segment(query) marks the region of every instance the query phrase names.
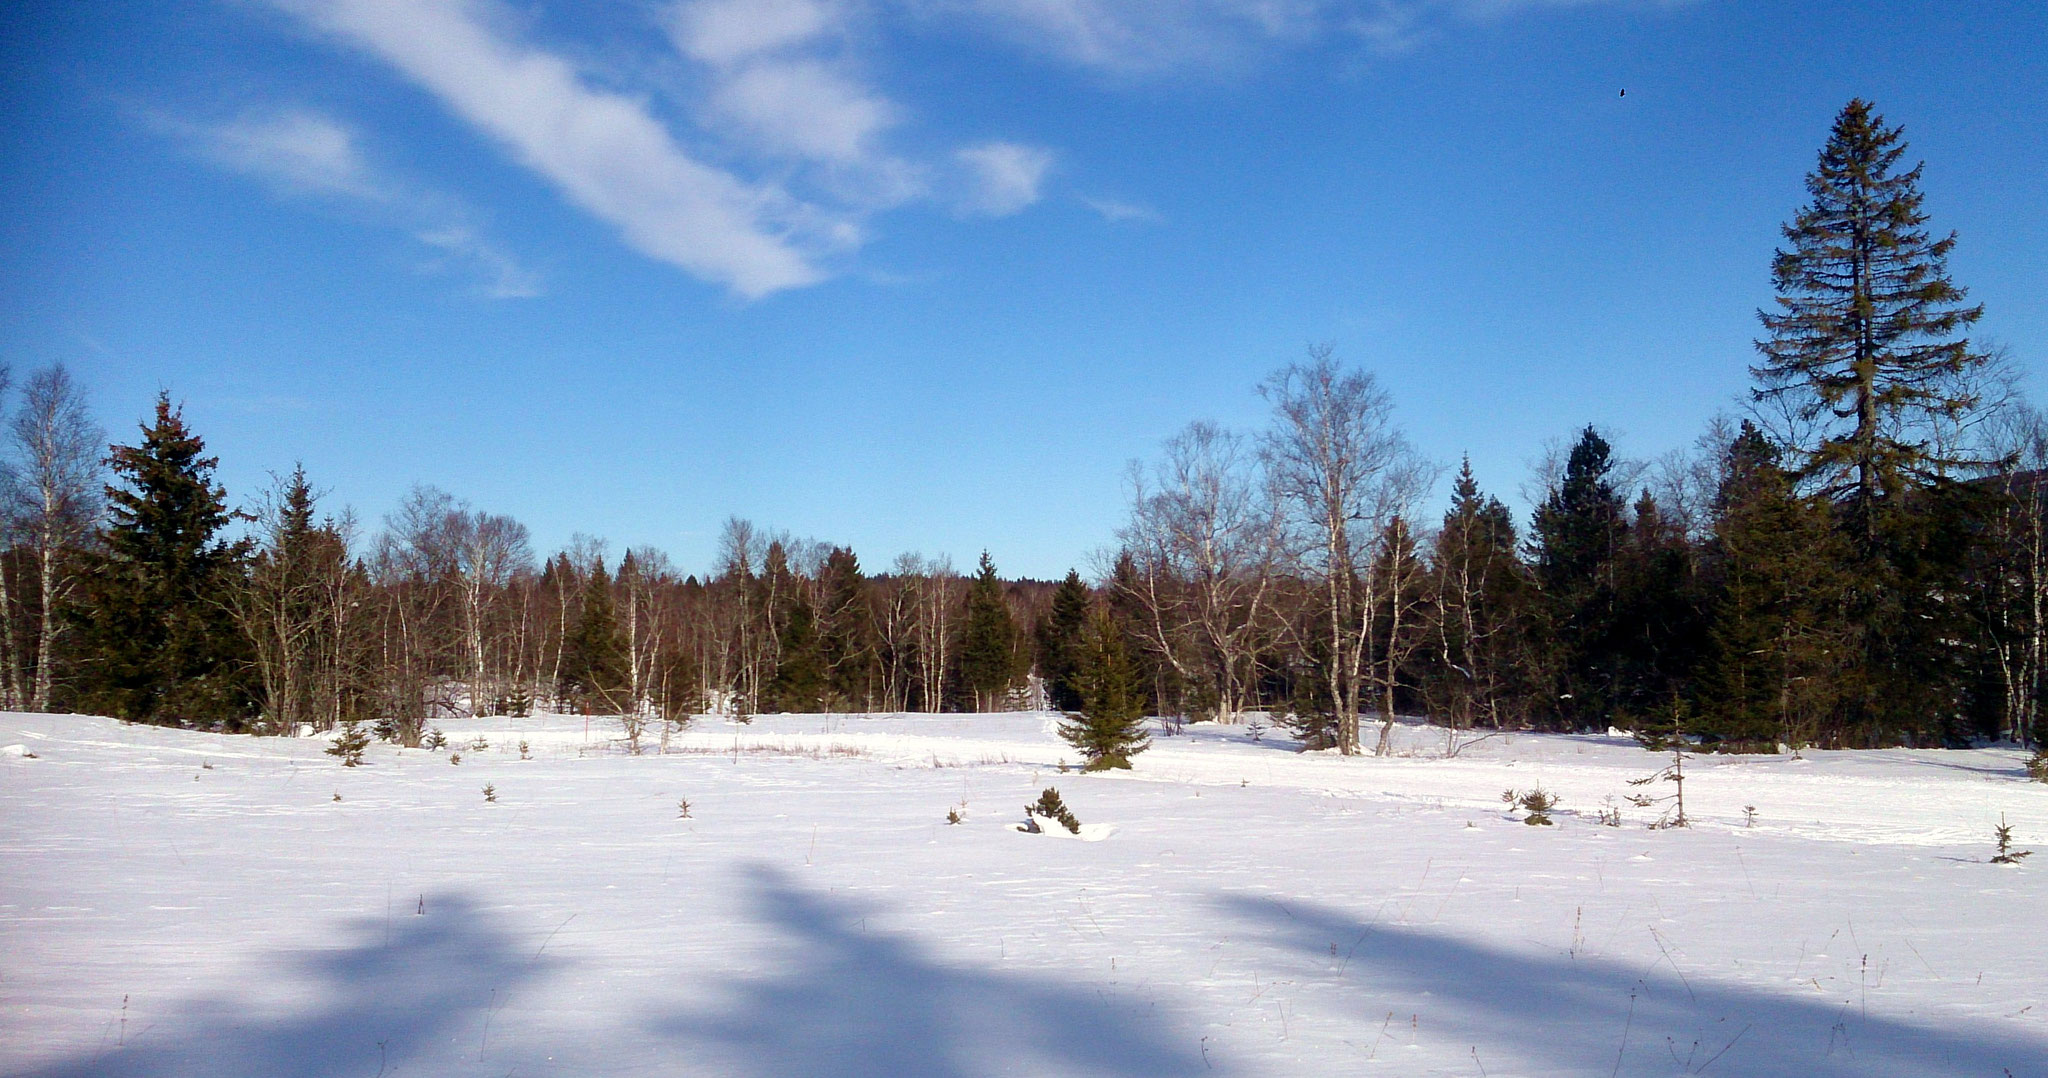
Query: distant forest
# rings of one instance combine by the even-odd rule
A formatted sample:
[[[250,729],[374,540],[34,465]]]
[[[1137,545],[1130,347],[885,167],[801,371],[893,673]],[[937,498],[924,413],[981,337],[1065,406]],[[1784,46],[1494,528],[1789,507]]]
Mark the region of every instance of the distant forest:
[[[1004,580],[986,553],[972,570],[908,554],[873,572],[849,549],[727,520],[713,570],[688,576],[651,548],[611,556],[594,540],[538,558],[523,524],[419,487],[372,533],[327,510],[302,469],[235,501],[213,480],[216,462],[166,393],[133,441],[108,447],[68,372],[53,366],[28,378],[12,411],[0,577],[0,704],[263,734],[358,724],[416,746],[440,718],[563,709],[669,723],[702,713],[989,710],[1045,706],[1085,712],[1091,662],[1129,670],[1153,716],[1229,722],[1256,711],[1286,722],[1307,747],[1386,752],[1393,715],[1418,713],[1451,730],[1622,728],[1731,751],[2043,741],[2044,576],[2048,571],[2048,419],[2019,400],[2007,362],[1967,336],[1983,312],[1947,274],[1953,235],[1932,231],[1898,129],[1855,100],[1837,118],[1770,269],[1776,299],[1761,319],[1749,407],[1710,426],[1694,448],[1647,462],[1625,460],[1595,427],[1564,434],[1539,467],[1526,526],[1470,472],[1420,458],[1400,432],[1391,401],[1371,376],[1320,347],[1260,383],[1271,420],[1256,432],[1193,423],[1132,471],[1128,514],[1111,562],[1059,581]],[[1453,498],[1439,519],[1421,509],[1449,474]]]

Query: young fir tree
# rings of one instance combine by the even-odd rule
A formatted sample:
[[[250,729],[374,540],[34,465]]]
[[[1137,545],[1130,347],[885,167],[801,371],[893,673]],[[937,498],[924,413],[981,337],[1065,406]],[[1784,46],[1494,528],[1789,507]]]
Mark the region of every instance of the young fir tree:
[[[1798,494],[1795,477],[1779,465],[1779,450],[1752,424],[1746,422],[1727,451],[1714,504],[1714,535],[1705,552],[1712,590],[1707,653],[1701,678],[1695,730],[1708,740],[1743,745],[1805,745],[1833,711],[1850,632],[1841,619],[1846,553],[1825,502]]]
[[[1983,313],[1949,277],[1946,262],[1956,236],[1935,237],[1925,230],[1919,167],[1897,171],[1906,148],[1901,136],[1859,98],[1842,109],[1806,185],[1813,200],[1782,230],[1787,243],[1772,263],[1777,310],[1758,313],[1768,337],[1756,343],[1764,361],[1753,369],[1759,399],[1774,400],[1809,428],[1798,445],[1799,475],[1835,502],[1843,529],[1854,541],[1847,608],[1859,631],[1844,733],[1864,744],[1887,743],[1940,729],[1967,692],[1967,661],[1953,641],[1967,636],[1958,594],[1968,538],[1978,530],[1972,489],[1952,482],[1956,473],[1984,464],[1959,447],[1956,433],[1979,407],[1981,378],[1988,360],[1963,334]]]
[[[961,673],[965,687],[972,695],[976,711],[994,711],[1001,707],[1003,697],[1017,677],[1017,628],[1005,596],[1005,590],[988,553],[984,551],[980,558],[977,575],[969,585],[960,655]]]
[[[879,670],[878,650],[867,580],[852,549],[837,546],[829,553],[821,573],[820,588],[824,601],[819,617],[819,659],[824,671],[824,702],[828,708],[858,710],[868,707],[875,695],[874,683]]]
[[[561,695],[577,701],[586,713],[625,713],[637,704],[631,697],[629,659],[616,616],[610,577],[600,559],[595,563],[585,583],[579,612],[564,640],[561,667]]]
[[[1436,536],[1431,562],[1437,606],[1430,643],[1439,661],[1430,664],[1431,679],[1425,687],[1431,711],[1458,728],[1484,723],[1495,728],[1517,720],[1526,712],[1527,612],[1530,597],[1526,571],[1516,553],[1518,539],[1511,511],[1496,498],[1482,496],[1467,459],[1454,483],[1453,501]]]
[[[218,534],[233,516],[225,504],[225,491],[211,481],[218,458],[204,456],[204,441],[187,427],[166,393],[158,397],[153,423],[143,427],[139,445],[114,447],[108,462],[121,485],[106,488],[111,520],[70,607],[77,674],[65,707],[134,721],[176,725],[216,724],[240,730],[256,709],[248,645],[231,611],[250,543],[222,541]]]
[[[1609,444],[1589,425],[1571,450],[1561,483],[1536,510],[1532,532],[1536,580],[1543,593],[1554,710],[1560,725],[1569,729],[1604,725],[1612,720],[1617,686],[1617,655],[1613,640],[1616,622],[1616,568],[1627,531],[1624,504],[1609,478],[1614,465]]]
[[[1090,593],[1077,572],[1071,570],[1053,593],[1048,613],[1037,626],[1038,666],[1051,706],[1062,711],[1079,710],[1082,705],[1077,679],[1083,636],[1086,630],[1090,605]]]
[[[1648,720],[1654,725],[1668,723],[1673,702],[1690,694],[1706,632],[1693,548],[1682,528],[1664,514],[1652,495],[1645,490],[1637,501],[1615,568],[1615,618],[1609,646],[1613,649],[1615,681],[1613,702],[1620,725],[1636,728]]]
[[[820,710],[825,686],[815,615],[809,602],[798,589],[791,594],[785,606],[784,619],[778,628],[779,660],[774,672],[762,690],[762,710],[772,712],[806,713]]]
[[[1092,614],[1082,639],[1077,676],[1083,703],[1082,710],[1061,725],[1060,734],[1086,758],[1085,771],[1131,768],[1130,758],[1147,748],[1149,739],[1144,729],[1144,703],[1122,630],[1105,610]]]

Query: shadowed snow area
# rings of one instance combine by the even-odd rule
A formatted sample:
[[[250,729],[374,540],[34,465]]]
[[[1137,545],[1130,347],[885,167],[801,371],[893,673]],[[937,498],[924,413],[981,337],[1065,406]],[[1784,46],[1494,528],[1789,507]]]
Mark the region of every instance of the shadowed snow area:
[[[1079,775],[1050,715],[768,716],[746,725],[711,718],[629,750],[616,719],[555,716],[450,721],[447,751],[372,746],[362,768],[341,768],[322,738],[251,739],[147,728],[87,717],[2,714],[0,731],[0,1075],[62,1076],[695,1075],[781,1076],[1186,1075],[2041,1075],[2048,1055],[2047,965],[2048,786],[2026,782],[2017,750],[1899,751],[1689,759],[1686,830],[1649,830],[1654,813],[1620,800],[1664,761],[1623,738],[1539,735],[1485,738],[1447,757],[1444,731],[1407,723],[1390,759],[1296,753],[1283,731],[1203,724],[1155,741],[1130,773]],[[1025,806],[1052,785],[1099,842],[1018,833]],[[1525,826],[1499,795],[1540,786],[1561,796],[1555,827]],[[1988,864],[2000,814],[2039,856],[2018,867]]]

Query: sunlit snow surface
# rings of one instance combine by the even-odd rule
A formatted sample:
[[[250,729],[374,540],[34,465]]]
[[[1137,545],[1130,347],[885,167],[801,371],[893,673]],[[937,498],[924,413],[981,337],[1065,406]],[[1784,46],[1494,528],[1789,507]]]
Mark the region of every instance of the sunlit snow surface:
[[[1155,742],[1131,774],[1065,775],[1053,716],[776,716],[742,727],[715,718],[631,756],[613,719],[557,717],[448,723],[451,753],[372,746],[364,768],[342,769],[320,739],[248,739],[133,727],[93,718],[0,714],[0,796],[0,1073],[29,1075],[434,1076],[1521,1075],[2043,1075],[2048,1066],[2048,786],[2025,783],[2018,751],[1896,751],[1693,759],[1687,769],[1692,830],[1647,830],[1653,812],[1622,804],[1623,827],[1600,826],[1596,813],[1663,762],[1621,738],[1519,735],[1482,741],[1445,760],[1442,731],[1403,726],[1392,759],[1300,755],[1282,734],[1203,724]],[[1097,842],[1018,833],[1026,803],[1054,784]],[[1500,802],[1501,791],[1541,785],[1563,799],[1556,827],[1527,827]],[[2000,813],[2040,855],[2018,867],[1987,864]]]

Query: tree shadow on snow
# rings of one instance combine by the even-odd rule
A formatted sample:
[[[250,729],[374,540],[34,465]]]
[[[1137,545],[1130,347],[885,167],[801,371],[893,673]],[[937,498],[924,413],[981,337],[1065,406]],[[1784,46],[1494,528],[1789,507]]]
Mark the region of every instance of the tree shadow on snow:
[[[1416,1013],[1423,1029],[1455,1045],[1470,1045],[1495,1073],[1620,1074],[1709,1074],[1722,1078],[1769,1078],[1789,1074],[1824,1078],[1935,1078],[2039,1074],[2048,1042],[1976,1023],[1966,1028],[1921,1026],[1869,1013],[1852,999],[1784,994],[1675,973],[1673,964],[1641,969],[1595,959],[1519,953],[1409,928],[1366,924],[1349,914],[1301,902],[1230,896],[1220,902],[1228,912],[1262,923],[1282,946],[1318,963],[1337,982],[1334,999],[1350,993],[1367,1023],[1378,1026],[1391,1009],[1396,1024]]]
[[[363,919],[348,927],[349,942],[339,948],[290,951],[279,957],[285,976],[265,971],[258,975],[271,999],[202,998],[150,1020],[143,1030],[127,1029],[123,1047],[112,1037],[95,1053],[28,1072],[22,1078],[112,1078],[202,1075],[208,1078],[303,1078],[419,1072],[415,1059],[441,1051],[454,1030],[481,1026],[493,1001],[502,1002],[508,990],[547,971],[550,964],[460,897],[426,896],[423,915],[409,910],[391,920]],[[278,1017],[265,1016],[280,1004],[301,1004]]]
[[[782,934],[762,973],[733,987],[730,1002],[713,1014],[658,1019],[652,1029],[735,1064],[738,1073],[791,1078],[964,1078],[983,1075],[1094,1075],[1121,1078],[1210,1072],[1195,1038],[1171,1045],[1161,1036],[1167,1017],[1149,1007],[1123,1003],[1113,993],[1046,978],[953,967],[924,954],[911,938],[866,928],[866,909],[803,890],[776,869],[752,870],[753,908]]]

